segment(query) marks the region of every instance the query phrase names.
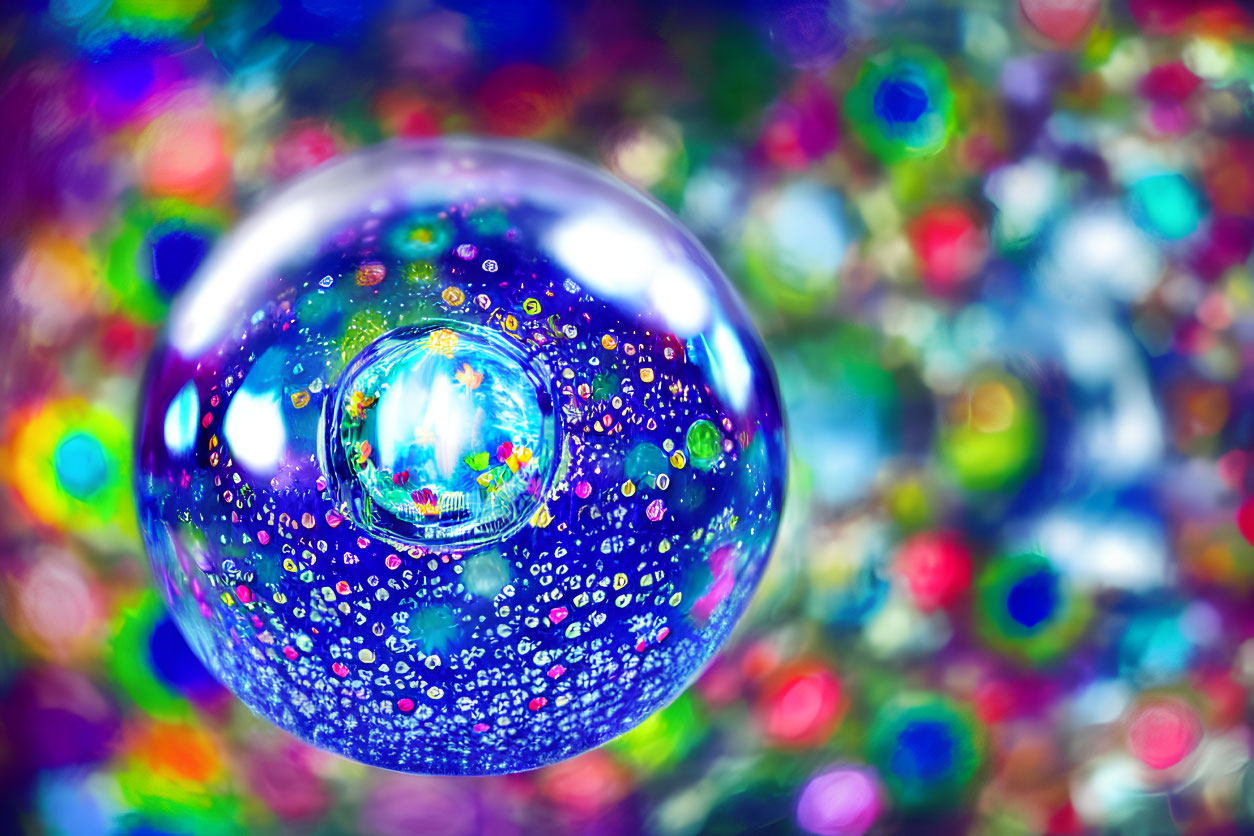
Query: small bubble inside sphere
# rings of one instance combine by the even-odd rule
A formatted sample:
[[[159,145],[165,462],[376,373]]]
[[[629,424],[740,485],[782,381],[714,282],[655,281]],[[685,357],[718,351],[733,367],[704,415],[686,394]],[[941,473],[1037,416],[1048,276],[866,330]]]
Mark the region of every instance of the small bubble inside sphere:
[[[157,585],[193,650],[249,708],[315,745],[379,767],[429,774],[492,774],[530,769],[578,754],[627,731],[678,695],[725,640],[754,590],[770,553],[784,497],[785,440],[775,380],[761,344],[718,265],[665,208],[585,164],[533,145],[450,138],[379,146],[327,165],[270,197],[215,248],[178,299],[148,368],[139,430],[137,485],[144,535]]]

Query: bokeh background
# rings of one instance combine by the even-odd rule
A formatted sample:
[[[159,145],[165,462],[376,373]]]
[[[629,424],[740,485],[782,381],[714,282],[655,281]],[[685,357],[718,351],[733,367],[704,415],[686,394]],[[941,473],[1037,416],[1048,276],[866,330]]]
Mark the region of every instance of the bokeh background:
[[[1254,22],[1238,0],[796,0],[681,3],[531,0],[8,0],[0,11],[0,738],[0,831],[57,834],[407,834],[988,833],[1254,833],[1250,694],[1254,684],[1254,282]],[[368,768],[299,744],[240,707],[196,662],[150,588],[131,496],[131,445],[139,375],[169,303],[217,237],[270,188],[338,155],[392,137],[477,133],[533,138],[595,161],[667,204],[702,238],[740,289],[775,359],[791,427],[790,496],[774,562],[734,641],[677,702],[603,749],[534,773],[487,779],[424,778]]]

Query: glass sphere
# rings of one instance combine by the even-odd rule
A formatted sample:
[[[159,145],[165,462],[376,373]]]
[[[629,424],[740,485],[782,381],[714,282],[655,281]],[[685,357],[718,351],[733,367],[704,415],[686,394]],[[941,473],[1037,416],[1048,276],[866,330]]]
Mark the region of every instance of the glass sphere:
[[[315,745],[379,767],[433,774],[489,774],[529,769],[575,755],[625,732],[677,696],[728,636],[763,571],[781,512],[786,446],[776,386],[762,346],[718,266],[667,210],[595,169],[540,147],[500,141],[444,139],[380,146],[319,169],[264,203],[217,247],[176,302],[149,367],[139,437],[137,484],[144,534],[158,586],[195,653],[251,709]]]

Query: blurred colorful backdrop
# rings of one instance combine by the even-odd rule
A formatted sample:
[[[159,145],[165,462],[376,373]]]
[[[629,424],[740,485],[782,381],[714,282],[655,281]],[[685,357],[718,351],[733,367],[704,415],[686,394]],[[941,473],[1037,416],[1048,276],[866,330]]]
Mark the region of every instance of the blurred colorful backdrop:
[[[1254,832],[1250,697],[1254,674],[1254,16],[1240,0],[734,0],[673,3],[608,0],[7,0],[0,9],[0,616],[0,832],[44,834],[630,834],[767,833],[1197,834]],[[532,138],[594,161],[668,205],[701,237],[739,287],[775,359],[791,428],[791,481],[784,530],[768,575],[734,641],[679,700],[609,746],[534,773],[487,779],[428,778],[375,770],[304,746],[247,712],[196,661],[150,586],[131,499],[131,448],[139,375],[169,303],[219,236],[267,190],[336,156],[389,138],[471,133]]]

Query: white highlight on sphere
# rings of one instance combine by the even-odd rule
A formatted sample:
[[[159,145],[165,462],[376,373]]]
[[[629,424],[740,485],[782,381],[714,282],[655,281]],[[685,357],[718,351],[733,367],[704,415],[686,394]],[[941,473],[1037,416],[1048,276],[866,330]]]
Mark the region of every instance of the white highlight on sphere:
[[[199,402],[197,390],[193,381],[189,381],[171,401],[167,409],[163,426],[165,445],[172,455],[182,455],[191,450],[197,438],[199,414]]]
[[[286,444],[286,433],[282,412],[280,392],[276,389],[253,393],[246,386],[234,395],[224,418],[224,433],[227,445],[234,459],[248,469],[259,474],[270,474],[276,471],[281,454]]]

